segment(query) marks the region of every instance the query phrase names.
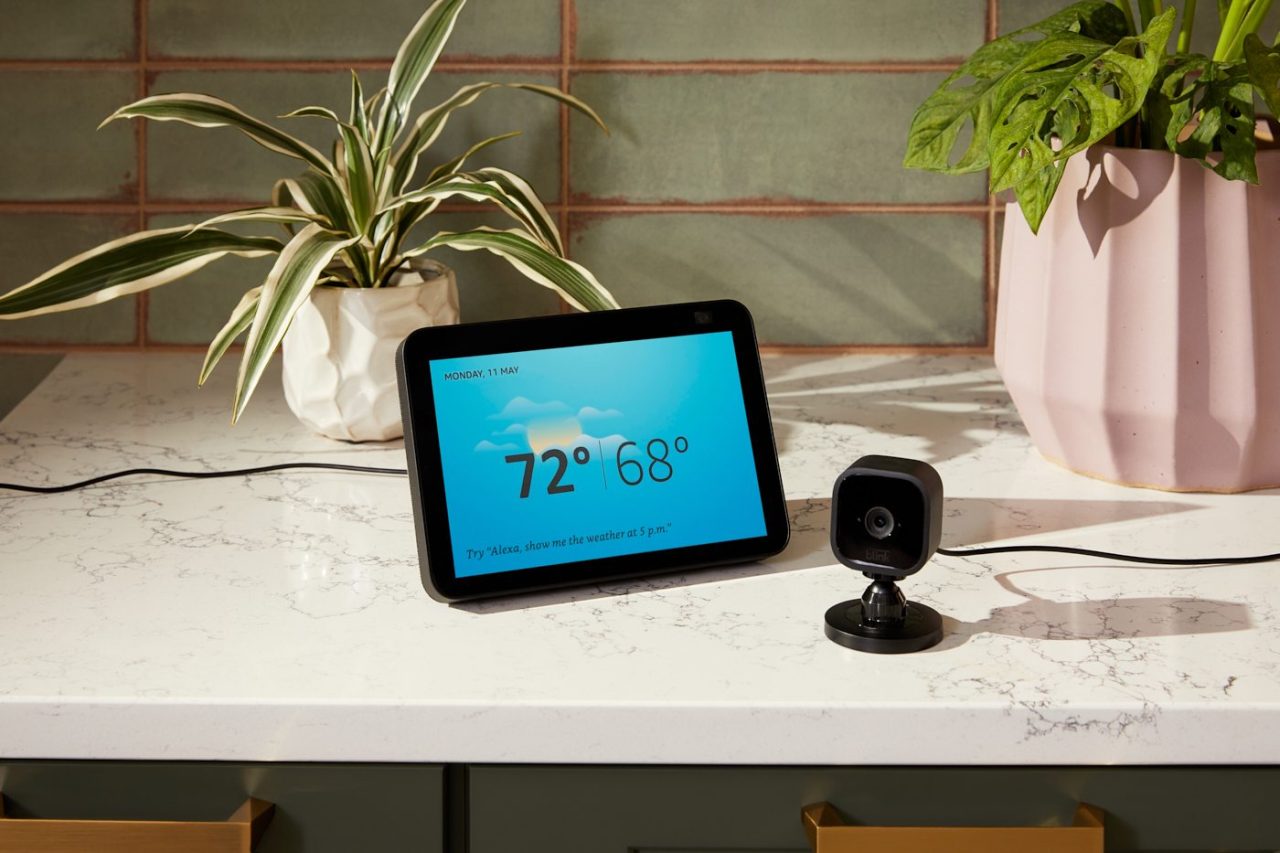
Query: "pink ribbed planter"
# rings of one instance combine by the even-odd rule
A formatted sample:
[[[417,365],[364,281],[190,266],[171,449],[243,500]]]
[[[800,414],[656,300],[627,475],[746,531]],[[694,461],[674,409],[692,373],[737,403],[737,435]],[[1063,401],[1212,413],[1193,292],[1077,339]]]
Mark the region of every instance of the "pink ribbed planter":
[[[1016,205],[1008,206],[1003,239],[996,338],[996,364],[1034,443],[1045,456],[1079,472],[1126,484],[1185,491],[1239,491],[1280,486],[1280,151],[1258,152],[1259,187],[1225,180],[1195,162],[1164,152],[1096,147],[1069,160],[1062,182],[1037,237],[1031,233]]]

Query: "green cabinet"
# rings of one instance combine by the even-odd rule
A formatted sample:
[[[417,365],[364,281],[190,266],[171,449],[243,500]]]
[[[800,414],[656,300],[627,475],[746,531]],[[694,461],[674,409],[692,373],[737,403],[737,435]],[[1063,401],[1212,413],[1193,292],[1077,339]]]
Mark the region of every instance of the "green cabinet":
[[[351,853],[357,851],[440,853],[444,849],[443,768],[431,765],[345,765],[293,763],[252,763],[20,761],[0,763],[0,783],[8,818],[213,821],[226,820],[248,796],[276,804],[273,817],[255,853]]]
[[[808,849],[800,821],[801,806],[826,800],[853,823],[872,825],[1038,826],[1068,823],[1077,801],[1105,810],[1106,849],[1109,853],[1278,850],[1280,839],[1280,768],[1099,767],[1095,768],[977,768],[701,767],[359,764],[15,761],[0,763],[0,781],[9,818],[221,821],[249,796],[275,803],[275,814],[257,849],[258,853],[402,853],[800,853]]]
[[[750,853],[808,850],[799,817],[804,804],[827,800],[853,823],[872,825],[1032,826],[1069,823],[1076,802],[1087,802],[1106,810],[1106,850],[1111,851],[1280,850],[1280,768],[744,768],[472,766],[469,776],[470,852],[475,853]]]

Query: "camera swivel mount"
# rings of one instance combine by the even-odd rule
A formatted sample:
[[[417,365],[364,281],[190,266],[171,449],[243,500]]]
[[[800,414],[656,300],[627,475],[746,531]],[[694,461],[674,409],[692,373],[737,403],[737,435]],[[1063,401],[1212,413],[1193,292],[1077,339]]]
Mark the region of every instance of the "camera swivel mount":
[[[936,610],[920,603],[909,602],[892,577],[868,574],[872,581],[860,598],[841,602],[828,609],[825,615],[825,635],[842,646],[865,652],[888,654],[917,652],[937,644],[943,637],[941,616]]]

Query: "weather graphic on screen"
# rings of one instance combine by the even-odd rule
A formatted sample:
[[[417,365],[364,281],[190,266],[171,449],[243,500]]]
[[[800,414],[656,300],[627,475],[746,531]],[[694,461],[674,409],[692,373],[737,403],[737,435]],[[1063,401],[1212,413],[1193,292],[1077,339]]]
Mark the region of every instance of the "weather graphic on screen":
[[[461,577],[763,536],[766,530],[731,332],[714,333],[438,360],[430,363],[456,576]]]

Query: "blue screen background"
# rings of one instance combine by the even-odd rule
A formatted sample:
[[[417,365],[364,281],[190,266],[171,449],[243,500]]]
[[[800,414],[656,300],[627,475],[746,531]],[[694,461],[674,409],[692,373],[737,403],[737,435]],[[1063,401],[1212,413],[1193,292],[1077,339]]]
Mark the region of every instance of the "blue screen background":
[[[456,576],[461,577],[766,535],[766,531],[731,332],[703,334],[431,361],[430,365]],[[562,449],[569,461],[560,485],[573,487],[571,492],[548,494],[548,487],[559,465],[540,456],[549,449]],[[504,461],[506,456],[535,453],[529,497],[520,498],[525,463]],[[659,462],[651,471],[647,444],[655,438],[666,442],[670,471]],[[622,460],[637,460],[619,472],[616,453],[623,447]],[[587,460],[575,461],[574,448],[586,448]],[[622,479],[636,480],[642,469],[643,481],[629,486]],[[661,445],[652,446],[655,457],[664,455]]]

